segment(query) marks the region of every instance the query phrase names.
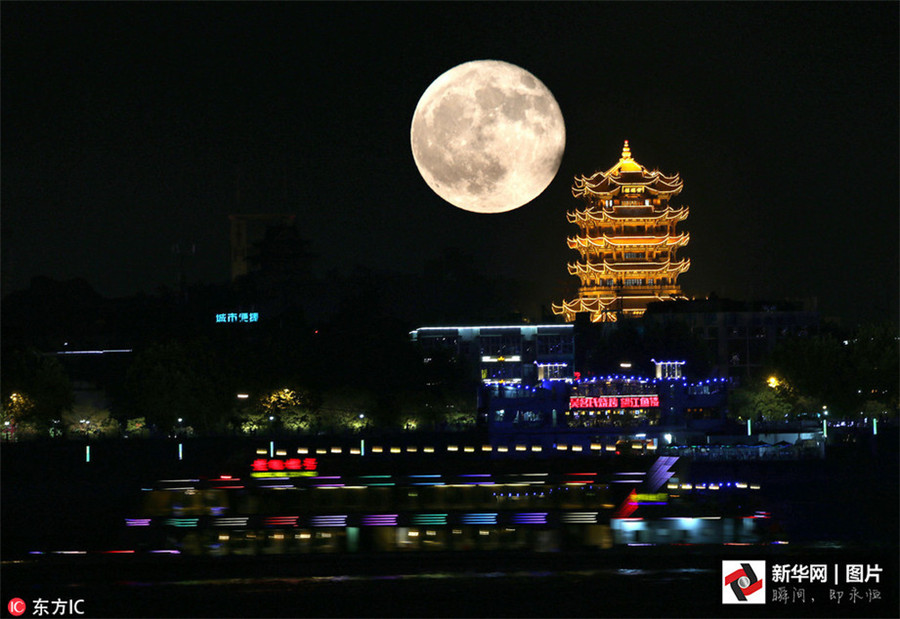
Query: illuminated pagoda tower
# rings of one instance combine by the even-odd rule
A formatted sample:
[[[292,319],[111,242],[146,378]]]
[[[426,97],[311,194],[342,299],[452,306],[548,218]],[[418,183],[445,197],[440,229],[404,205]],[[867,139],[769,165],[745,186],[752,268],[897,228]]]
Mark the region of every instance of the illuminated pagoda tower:
[[[668,201],[682,191],[683,183],[678,174],[668,176],[656,170],[649,171],[633,159],[626,139],[619,162],[605,172],[597,172],[589,177],[576,177],[572,189],[573,196],[585,200],[585,208],[567,212],[567,221],[579,225],[578,235],[567,238],[569,248],[579,251],[580,261],[567,264],[569,273],[578,277],[580,284],[577,297],[552,306],[554,314],[563,316],[567,322],[574,321],[577,313],[588,313],[592,322],[609,322],[618,320],[619,316],[634,317],[642,315],[650,302],[684,298],[677,283],[677,277],[689,269],[690,260],[676,258],[677,249],[687,245],[690,236],[685,232],[676,233],[676,224],[688,217],[688,206],[672,207]]]

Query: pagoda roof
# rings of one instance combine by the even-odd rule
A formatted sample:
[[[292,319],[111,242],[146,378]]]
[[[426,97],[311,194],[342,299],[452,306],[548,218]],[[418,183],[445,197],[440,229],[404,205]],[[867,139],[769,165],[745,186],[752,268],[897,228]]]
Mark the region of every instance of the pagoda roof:
[[[575,197],[585,197],[591,195],[618,195],[623,187],[641,186],[652,194],[662,194],[675,195],[683,189],[683,182],[678,173],[671,175],[666,175],[657,170],[650,171],[632,158],[628,142],[626,139],[620,160],[613,166],[604,172],[599,171],[590,176],[583,176],[575,177],[572,192]]]
[[[592,273],[604,275],[618,273],[655,273],[678,274],[686,272],[690,265],[690,259],[683,259],[678,261],[669,260],[658,263],[650,262],[632,263],[613,261],[602,261],[587,263],[578,262],[567,264],[568,270],[571,275],[578,275]]]
[[[634,209],[639,207],[620,207],[604,208],[593,206],[586,209],[567,212],[567,220],[571,223],[614,221],[633,221],[646,220],[650,221],[667,220],[682,221],[687,218],[690,210],[685,206],[678,208],[667,207],[663,210],[644,214],[623,214],[629,209]]]
[[[689,243],[689,233],[681,233],[680,235],[662,236],[611,236],[605,235],[597,237],[576,236],[567,238],[568,246],[572,249],[588,247],[656,247],[660,246],[681,247]]]

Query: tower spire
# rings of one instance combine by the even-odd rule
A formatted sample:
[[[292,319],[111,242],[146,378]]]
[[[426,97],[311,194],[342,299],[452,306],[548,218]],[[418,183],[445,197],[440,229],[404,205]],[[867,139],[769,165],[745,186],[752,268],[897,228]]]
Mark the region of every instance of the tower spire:
[[[621,157],[622,160],[631,159],[631,153],[628,140],[625,139]]]

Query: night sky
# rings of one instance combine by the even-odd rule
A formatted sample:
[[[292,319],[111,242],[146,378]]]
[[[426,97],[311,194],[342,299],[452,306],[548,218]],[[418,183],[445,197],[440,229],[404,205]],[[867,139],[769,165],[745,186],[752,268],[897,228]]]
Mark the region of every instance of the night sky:
[[[565,243],[577,229],[564,214],[582,204],[569,193],[574,176],[607,169],[617,162],[626,138],[638,163],[683,177],[684,190],[675,203],[688,204],[691,270],[679,279],[686,293],[744,299],[817,297],[822,314],[854,321],[897,318],[900,209],[898,166],[898,3],[513,3],[483,4],[3,3],[2,7],[2,239],[7,291],[25,287],[34,275],[87,279],[101,294],[113,297],[178,286],[174,245],[197,247],[188,265],[189,282],[219,283],[228,280],[228,213],[294,213],[323,273],[365,265],[372,269],[415,273],[445,248],[456,247],[475,258],[486,274],[515,278],[544,304],[559,300],[571,278],[564,265],[577,256]],[[417,173],[408,142],[411,117],[421,94],[437,76],[460,63],[478,59],[501,59],[529,70],[553,92],[565,117],[568,143],[559,174],[541,196],[517,210],[495,216],[457,210],[434,194]]]

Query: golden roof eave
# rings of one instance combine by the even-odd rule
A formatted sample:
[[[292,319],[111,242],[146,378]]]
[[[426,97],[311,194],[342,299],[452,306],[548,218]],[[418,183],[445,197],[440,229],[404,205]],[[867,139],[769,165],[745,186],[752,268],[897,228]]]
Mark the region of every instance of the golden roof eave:
[[[682,190],[683,184],[679,174],[669,175],[664,174],[658,170],[650,171],[632,158],[627,139],[624,143],[622,154],[619,161],[605,172],[599,171],[590,176],[575,176],[572,192],[575,197],[600,196],[608,198],[620,194],[622,187],[642,187],[653,195],[663,195],[674,196]]]
[[[650,273],[681,274],[690,269],[690,260],[686,258],[678,261],[667,261],[660,263],[630,263],[610,262],[605,260],[594,263],[588,263],[576,262],[567,264],[568,273],[572,275],[596,274],[601,275],[631,273]]]
[[[567,211],[567,222],[572,223],[600,223],[610,221],[622,222],[630,220],[635,221],[643,220],[650,221],[656,221],[663,220],[676,222],[685,220],[689,214],[689,207],[683,206],[677,208],[669,207],[660,212],[644,215],[617,215],[613,209],[608,209],[591,206],[586,209],[578,209],[574,211]],[[642,205],[630,206],[617,207],[620,208],[636,208]]]
[[[684,247],[689,241],[689,234],[685,232],[675,236],[665,236],[659,237],[645,236],[623,237],[612,237],[605,235],[598,237],[587,237],[583,236],[567,237],[567,242],[570,249],[576,249],[592,247],[599,248],[613,247],[624,248],[632,247],[639,248],[657,247],[664,245],[671,247]]]

